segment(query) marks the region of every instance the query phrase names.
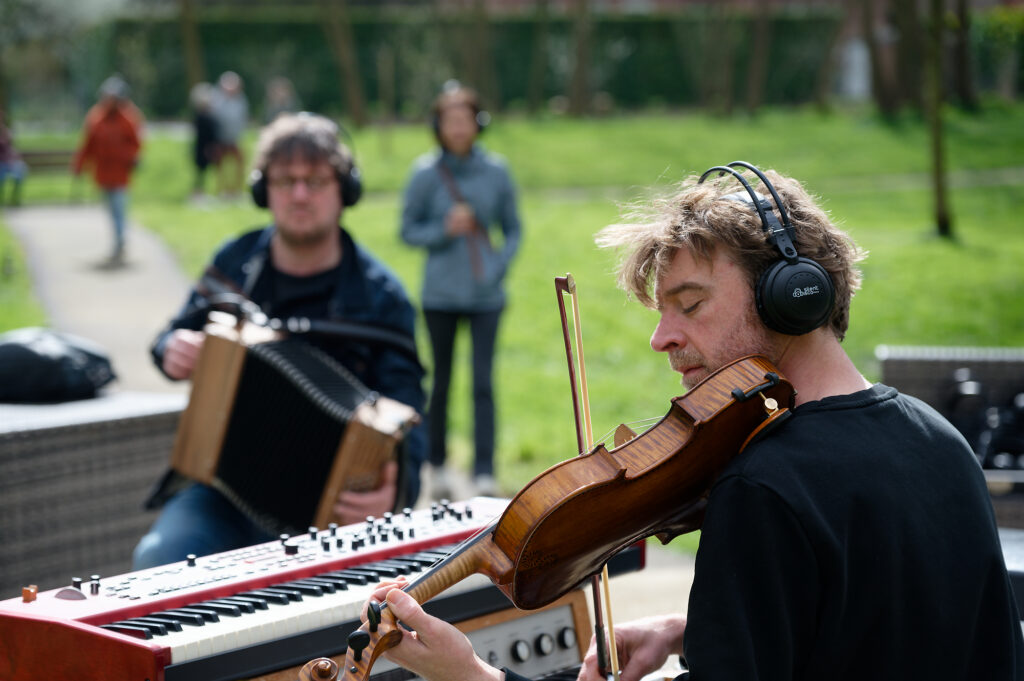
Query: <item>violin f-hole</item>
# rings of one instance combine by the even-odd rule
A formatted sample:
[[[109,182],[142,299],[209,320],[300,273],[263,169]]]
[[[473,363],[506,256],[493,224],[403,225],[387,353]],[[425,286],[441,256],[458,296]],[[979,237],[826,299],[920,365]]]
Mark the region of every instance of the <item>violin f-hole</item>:
[[[735,388],[730,393],[737,402],[744,402],[759,394],[767,389],[778,385],[780,378],[775,372],[767,372],[765,375],[766,382],[756,386],[745,392],[739,388]]]

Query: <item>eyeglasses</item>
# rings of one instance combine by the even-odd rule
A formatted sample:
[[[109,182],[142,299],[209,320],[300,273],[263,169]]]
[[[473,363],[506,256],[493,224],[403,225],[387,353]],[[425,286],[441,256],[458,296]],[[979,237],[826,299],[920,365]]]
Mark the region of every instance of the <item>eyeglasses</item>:
[[[328,176],[317,176],[303,177],[283,176],[269,177],[267,181],[270,188],[277,190],[290,192],[300,183],[304,185],[310,192],[316,193],[322,190],[334,182],[334,176],[326,175]]]

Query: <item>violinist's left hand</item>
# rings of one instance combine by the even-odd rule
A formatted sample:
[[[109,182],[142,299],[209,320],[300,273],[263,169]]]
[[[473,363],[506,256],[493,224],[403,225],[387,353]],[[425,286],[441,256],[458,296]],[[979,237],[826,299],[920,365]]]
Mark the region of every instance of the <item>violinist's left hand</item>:
[[[366,492],[344,491],[339,494],[333,507],[333,511],[340,524],[350,524],[362,522],[369,516],[380,516],[393,509],[397,493],[398,463],[391,460],[382,467],[381,483],[377,489]]]
[[[426,613],[417,601],[400,589],[405,583],[405,579],[383,583],[377,587],[371,599],[380,602],[385,600],[395,616],[414,631],[400,629],[404,636],[399,644],[385,652],[384,657],[428,681],[504,681],[504,673],[486,663],[476,655],[468,638],[453,625]]]

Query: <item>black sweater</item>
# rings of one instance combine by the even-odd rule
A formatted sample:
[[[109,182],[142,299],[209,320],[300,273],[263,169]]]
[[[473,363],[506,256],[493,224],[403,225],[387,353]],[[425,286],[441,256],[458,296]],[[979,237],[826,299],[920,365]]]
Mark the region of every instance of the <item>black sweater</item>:
[[[878,384],[869,390],[801,405],[790,420],[735,458],[711,492],[696,562],[684,647],[692,681],[775,679],[980,680],[992,681],[1024,678],[1024,640],[983,475],[969,446],[952,427],[926,404]]]

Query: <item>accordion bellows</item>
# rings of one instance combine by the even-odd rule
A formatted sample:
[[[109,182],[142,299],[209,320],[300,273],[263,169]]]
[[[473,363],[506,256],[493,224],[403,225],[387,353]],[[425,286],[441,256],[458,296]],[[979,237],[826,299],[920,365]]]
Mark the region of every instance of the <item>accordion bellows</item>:
[[[342,365],[321,350],[299,339],[285,338],[268,329],[245,323],[236,326],[213,321],[206,326],[207,337],[194,372],[192,393],[178,429],[171,464],[179,473],[220,490],[237,508],[270,533],[297,533],[312,525],[322,527],[335,520],[331,508],[341,490],[367,491],[378,486],[382,464],[394,459],[404,435],[419,419],[413,408],[370,391]]]

